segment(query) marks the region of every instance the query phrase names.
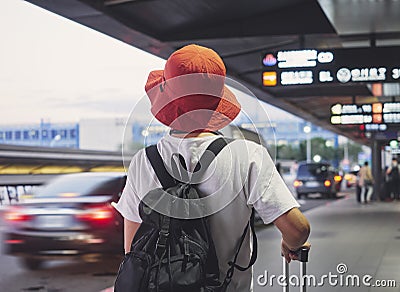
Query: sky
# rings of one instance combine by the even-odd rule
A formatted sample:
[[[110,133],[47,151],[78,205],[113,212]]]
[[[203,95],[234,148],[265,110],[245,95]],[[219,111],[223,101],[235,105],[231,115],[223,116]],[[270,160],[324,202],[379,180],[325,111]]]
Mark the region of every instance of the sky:
[[[93,30],[49,12],[22,0],[0,0],[0,7],[0,125],[15,124],[38,123],[42,120],[54,122],[78,122],[82,119],[116,117],[127,117],[137,101],[145,96],[144,86],[149,71],[164,68],[165,60],[157,57]],[[277,117],[286,119],[295,117],[264,104],[271,119]],[[258,106],[251,106],[248,111],[252,108],[258,110]]]

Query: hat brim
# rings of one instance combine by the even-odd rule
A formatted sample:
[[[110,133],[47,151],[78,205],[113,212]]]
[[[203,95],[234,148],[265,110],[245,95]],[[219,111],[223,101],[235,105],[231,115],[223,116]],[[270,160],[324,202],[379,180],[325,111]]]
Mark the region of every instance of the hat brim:
[[[215,91],[209,86],[204,86],[200,89],[192,89],[193,86],[178,93],[170,88],[174,85],[174,80],[164,80],[164,70],[155,70],[150,73],[147,81],[145,87],[146,92],[151,102],[151,111],[157,120],[165,125],[177,130],[188,132],[211,131],[222,129],[234,120],[240,112],[241,106],[233,92],[224,84],[222,90]],[[178,78],[185,78],[183,83],[188,84],[198,84],[204,81],[203,75],[194,74],[182,76]],[[225,76],[218,76],[215,78],[220,79],[225,80]],[[182,79],[180,79],[178,84],[182,84]]]

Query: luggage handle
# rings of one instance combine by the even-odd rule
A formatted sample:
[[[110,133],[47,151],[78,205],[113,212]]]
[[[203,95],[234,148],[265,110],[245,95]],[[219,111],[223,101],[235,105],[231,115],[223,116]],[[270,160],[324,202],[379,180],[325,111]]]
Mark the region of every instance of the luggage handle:
[[[293,252],[291,253],[293,253],[298,257],[298,261],[306,263],[307,261],[308,263],[309,248],[305,247],[301,247],[301,248]]]
[[[294,254],[295,254],[298,259],[299,262],[303,262],[304,263],[308,262],[309,251],[310,249],[306,247],[302,247],[295,251],[289,251]],[[281,254],[283,258],[285,257],[283,256],[285,255]]]
[[[300,292],[306,292],[306,287],[304,279],[304,275],[306,275],[306,265],[308,261],[309,249],[310,248],[303,247],[293,252],[298,258],[298,260],[300,264]],[[284,256],[282,254],[283,264],[283,273],[285,277],[286,286],[285,284],[283,287],[283,292],[289,292],[290,284],[289,286],[288,280],[290,276],[289,269],[289,264],[286,260]]]

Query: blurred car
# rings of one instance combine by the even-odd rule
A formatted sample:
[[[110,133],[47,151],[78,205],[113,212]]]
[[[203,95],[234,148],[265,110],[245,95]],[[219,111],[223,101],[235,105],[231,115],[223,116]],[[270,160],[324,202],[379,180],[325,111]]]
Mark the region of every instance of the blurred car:
[[[350,172],[345,174],[344,176],[345,184],[346,182],[346,187],[349,188],[356,186],[357,182],[358,170],[353,170],[355,171],[350,171]]]
[[[307,196],[311,193],[320,193],[323,197],[330,198],[335,198],[340,189],[342,178],[338,173],[330,164],[326,163],[300,163],[298,167],[296,178],[293,184],[297,193],[297,197],[300,198],[303,196]]]
[[[74,174],[61,175],[38,189],[30,196],[23,197],[21,203],[10,207],[3,216],[6,222],[6,227],[4,239],[5,253],[21,257],[22,264],[29,269],[39,269],[46,260],[63,258],[70,256],[83,256],[88,257],[98,255],[119,254],[123,253],[123,220],[121,215],[111,206],[111,202],[118,201],[126,181],[125,173],[80,173]]]

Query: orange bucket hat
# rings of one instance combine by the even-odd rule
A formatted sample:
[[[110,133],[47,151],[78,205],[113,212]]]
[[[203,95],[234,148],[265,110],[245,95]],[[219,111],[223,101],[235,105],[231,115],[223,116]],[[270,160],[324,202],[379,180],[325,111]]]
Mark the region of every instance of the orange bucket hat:
[[[173,129],[186,132],[214,131],[222,128],[229,124],[240,112],[241,107],[235,96],[225,85],[226,69],[222,60],[218,54],[211,49],[192,44],[184,47],[174,52],[168,59],[163,70],[158,70],[150,72],[145,88],[147,94],[151,102],[151,111],[157,120]]]

